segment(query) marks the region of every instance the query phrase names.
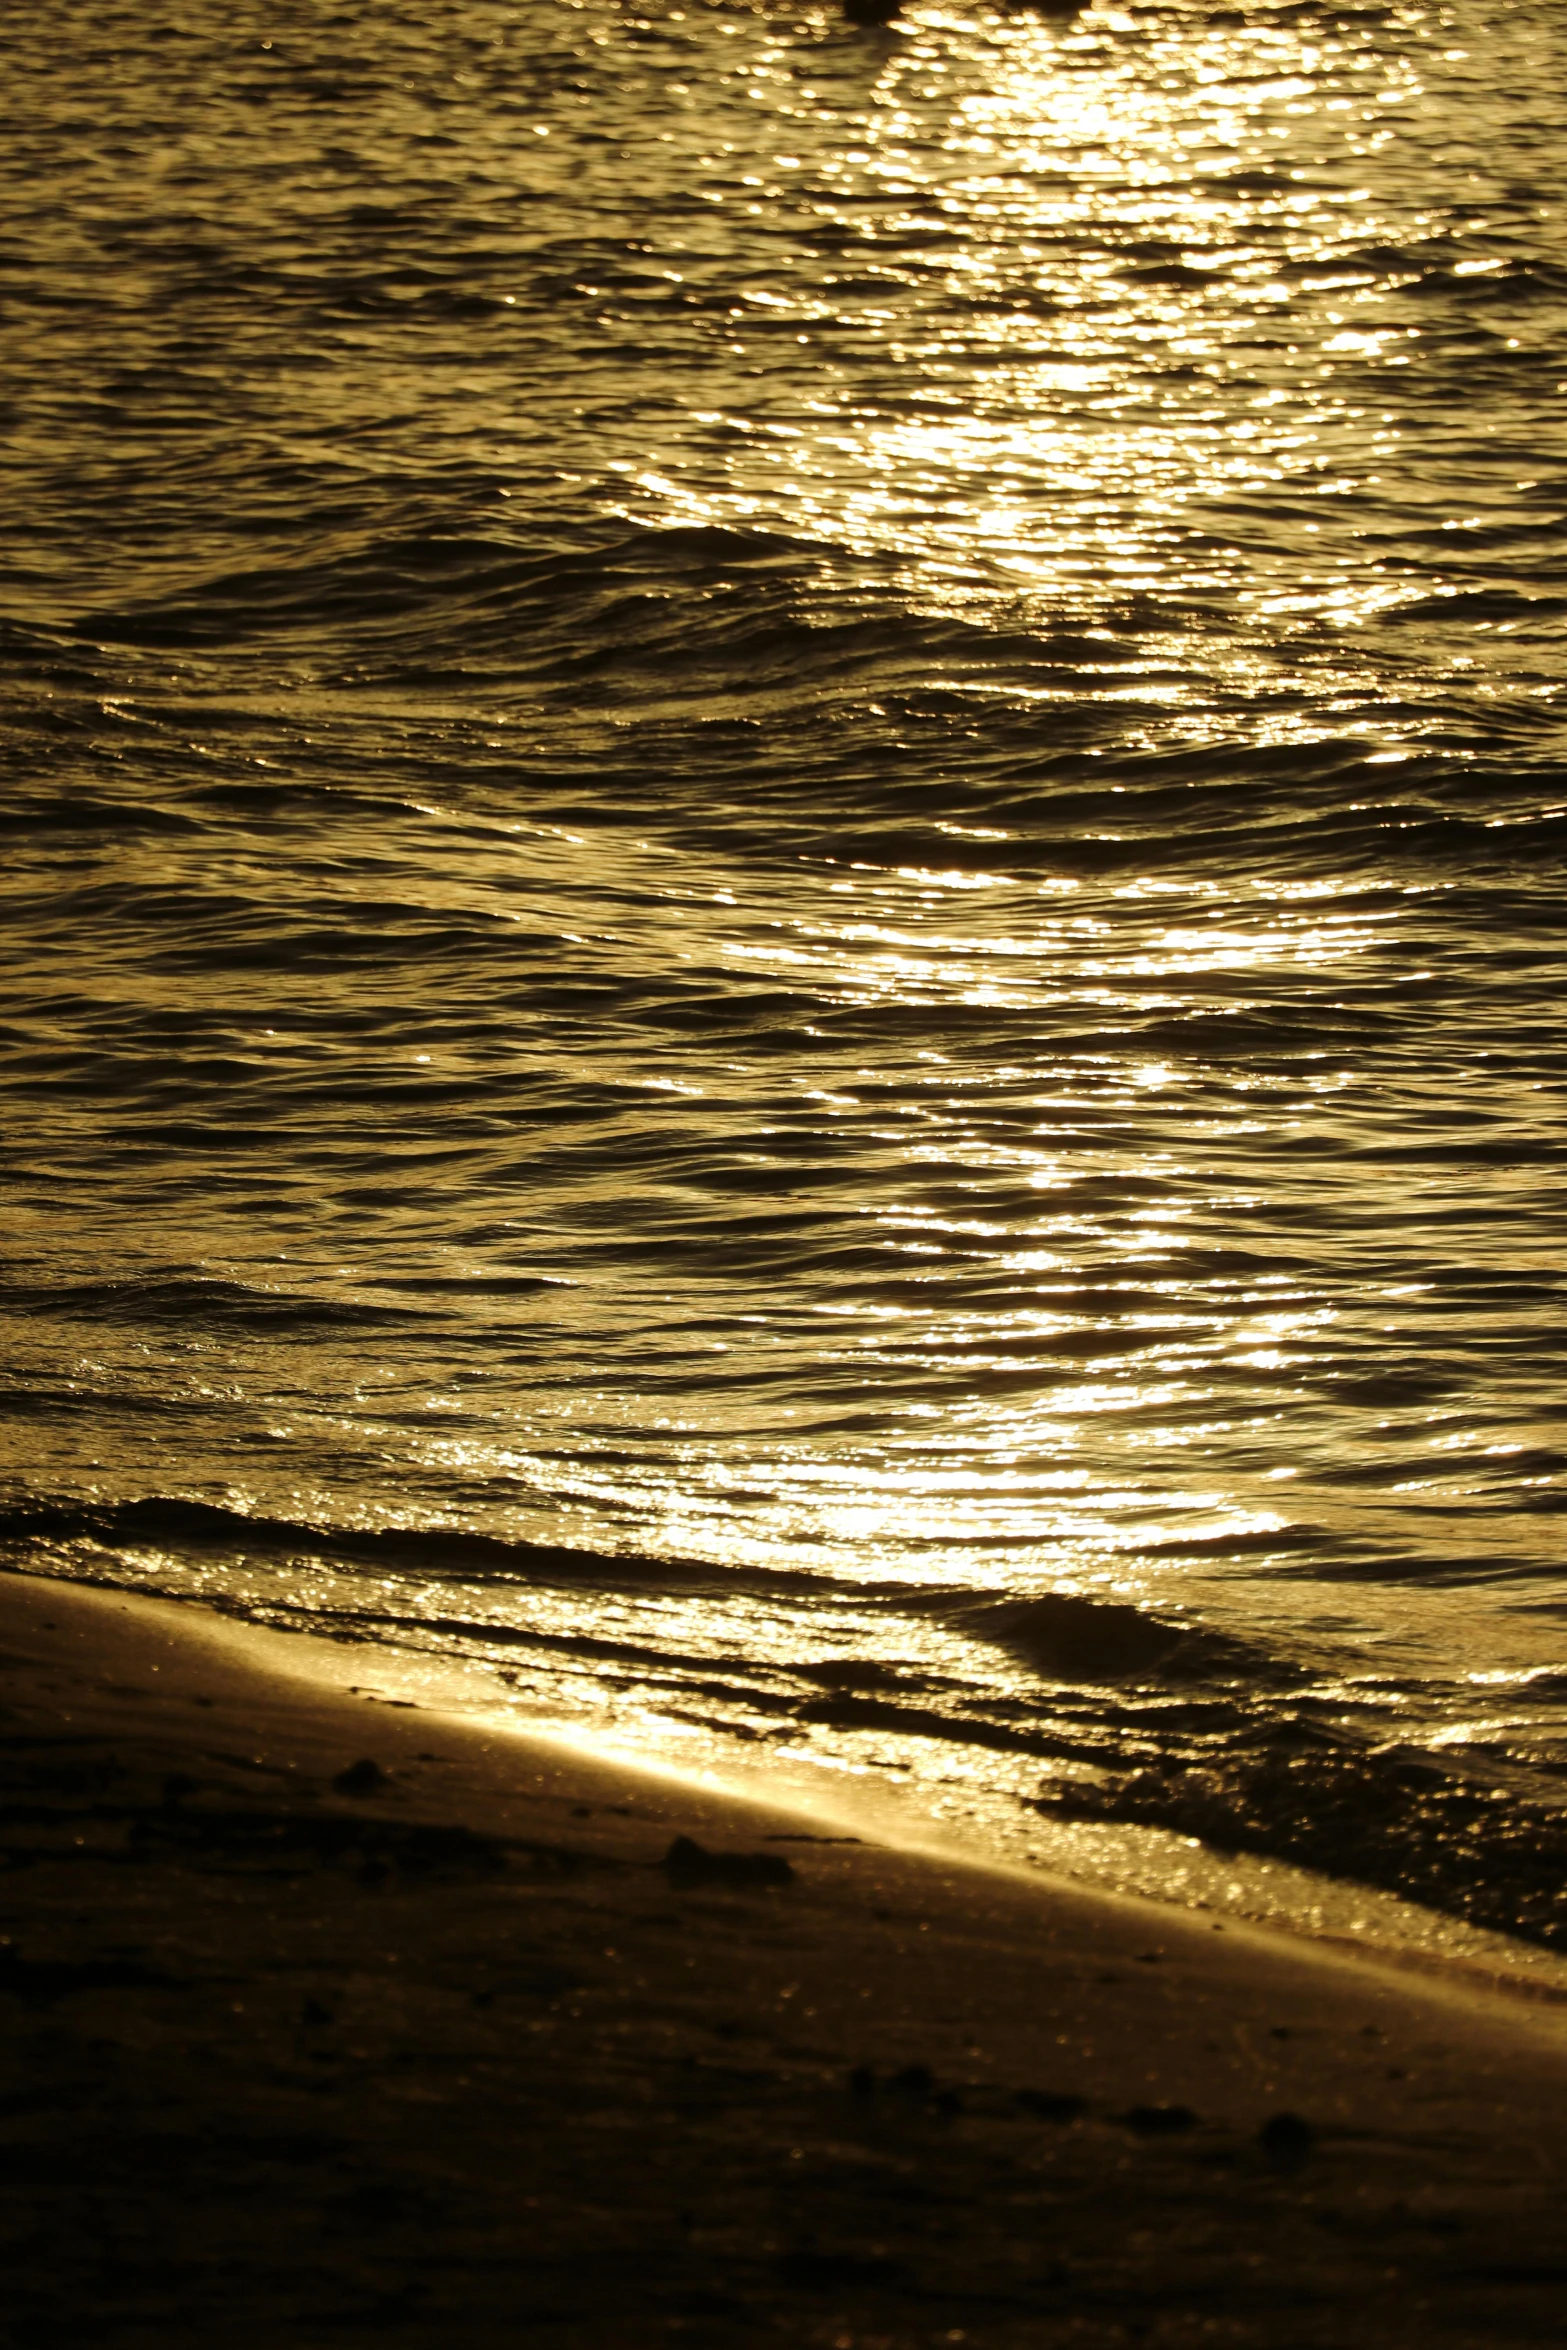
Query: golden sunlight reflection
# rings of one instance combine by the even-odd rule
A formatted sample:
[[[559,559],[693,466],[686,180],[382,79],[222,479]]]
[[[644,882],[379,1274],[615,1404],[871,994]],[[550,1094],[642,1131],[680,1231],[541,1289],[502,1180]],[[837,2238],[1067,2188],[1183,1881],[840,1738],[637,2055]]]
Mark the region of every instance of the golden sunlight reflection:
[[[1247,884],[1134,872],[1102,889],[994,865],[828,865],[821,893],[729,861],[668,857],[634,834],[464,820],[422,896],[435,913],[536,930],[568,910],[553,956],[558,980],[634,992],[675,962],[704,990],[737,978],[750,996],[783,991],[813,1007],[800,1052],[768,1065],[743,1052],[694,1081],[677,1033],[662,1063],[645,1041],[595,1029],[579,1081],[720,1166],[731,1158],[783,1219],[806,1215],[832,1153],[848,1151],[855,1180],[837,1209],[848,1233],[781,1298],[716,1276],[670,1316],[657,1271],[605,1270],[564,1223],[527,1307],[529,1325],[583,1364],[647,1330],[668,1366],[703,1364],[667,1408],[619,1379],[539,1386],[509,1367],[502,1323],[497,1370],[409,1391],[396,1360],[355,1362],[345,1392],[389,1452],[477,1493],[517,1531],[599,1547],[616,1522],[656,1521],[671,1553],[719,1562],[771,1557],[809,1570],[855,1553],[893,1580],[941,1575],[984,1588],[1007,1560],[1038,1552],[1056,1588],[1157,1595],[1160,1551],[1194,1542],[1215,1557],[1286,1530],[1278,1478],[1300,1487],[1289,1391],[1342,1310],[1298,1272],[1211,1273],[1213,1236],[1253,1209],[1257,1147],[1297,1148],[1321,1103],[1354,1083],[1325,1053],[1291,1075],[1204,1057],[1198,1030],[1180,1050],[1139,1046],[1147,1022],[1217,1004],[1232,1018],[1292,987],[1309,1004],[1363,982],[1430,888],[1372,908],[1334,880]],[[490,1250],[448,1247],[432,1267],[451,1303],[493,1342]],[[322,866],[320,904],[350,906],[403,851],[393,834]],[[432,1028],[407,1063],[421,1083],[458,1087],[475,1077],[469,1034]],[[317,1282],[374,1300],[383,1286],[350,1261],[295,1252],[276,1276],[297,1297]],[[905,1056],[860,1058],[852,1022],[888,1011],[915,1022]],[[302,1454],[334,1449],[332,1417],[301,1402],[280,1431]],[[311,1041],[271,1027],[253,1040],[256,1067],[312,1064]],[[624,1193],[612,1157],[567,1195],[570,1219]],[[1011,1054],[963,1052],[963,1018],[1006,1013]],[[521,1087],[537,1076],[540,1039],[519,1029],[510,1076]],[[1227,1438],[1233,1466],[1223,1479],[1187,1469]],[[551,1030],[546,1065],[575,1069],[573,1035]],[[183,1373],[191,1398],[217,1393],[194,1355]],[[394,1155],[379,1181],[393,1198],[404,1180]],[[1221,1399],[1243,1372],[1244,1415]],[[301,1487],[300,1517],[329,1505]],[[206,1261],[222,1277],[221,1226]],[[506,1076],[486,1038],[486,1076]]]
[[[1396,362],[1417,328],[1385,317],[1389,288],[1359,257],[1381,234],[1366,187],[1294,167],[1326,139],[1344,160],[1376,153],[1421,87],[1417,63],[1373,54],[1348,26],[1311,28],[1182,11],[1154,24],[1108,8],[1066,22],[931,9],[911,15],[868,94],[802,67],[786,35],[764,36],[728,79],[744,111],[717,92],[708,197],[720,217],[742,188],[791,206],[799,244],[725,321],[710,358],[715,398],[662,440],[657,460],[617,459],[639,511],[650,503],[674,520],[747,523],[908,561],[920,596],[959,605],[977,590],[1086,612],[1157,591],[1230,592],[1263,617],[1326,611],[1346,625],[1397,602],[1401,589],[1367,544],[1357,503],[1393,435],[1343,370]],[[813,364],[771,384],[758,329],[788,331]],[[703,241],[668,257],[700,284]]]
[[[1421,1853],[1432,1738],[1560,1796],[1560,1574],[1559,1251],[1544,1107],[1561,1072],[1547,950],[1560,924],[1559,223],[1547,170],[1564,67],[1543,0],[1493,15],[1472,65],[1443,21],[1480,0],[1125,0],[1056,11],[920,0],[872,32],[830,0],[450,5],[391,9],[360,46],[298,7],[252,53],[183,9],[129,75],[116,41],[85,44],[62,80],[42,33],[18,157],[74,154],[80,203],[20,203],[13,577],[1,642],[21,759],[1,881],[19,950],[3,1063],[15,1243],[0,1270],[11,1427],[0,1559],[331,1630],[358,1664],[708,1767],[901,1786],[978,1844],[1265,1914],[1314,1897],[1196,1848],[1208,1781],[1296,1855],[1307,1811],[1343,1826],[1340,1763],[1361,1769],[1378,1883],[1485,1893],[1491,1919],[1542,1917],[1555,1880],[1485,1822],[1458,1874]]]

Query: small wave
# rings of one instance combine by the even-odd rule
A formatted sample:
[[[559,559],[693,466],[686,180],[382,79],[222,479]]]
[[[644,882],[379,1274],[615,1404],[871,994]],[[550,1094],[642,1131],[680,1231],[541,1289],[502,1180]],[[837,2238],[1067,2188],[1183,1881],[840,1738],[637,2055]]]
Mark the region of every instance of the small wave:
[[[1083,1743],[1064,1741],[1041,1729],[1018,1727],[928,1705],[841,1692],[810,1700],[794,1708],[793,1719],[804,1726],[820,1726],[840,1731],[873,1731],[899,1737],[921,1737],[955,1745],[1037,1757],[1081,1757]]]
[[[908,580],[891,558],[773,530],[611,523],[594,517],[502,533],[455,513],[442,523],[323,541],[294,561],[209,574],[161,595],[79,613],[70,625],[78,643],[217,656],[272,656],[308,642],[311,666],[335,686],[525,685],[581,699],[647,681],[702,689],[704,718],[716,683],[750,698],[807,694],[814,709],[838,694],[872,687],[888,718],[972,717],[976,692],[994,723],[998,691],[1050,695],[1056,735],[1099,732],[1098,704],[1110,689],[1117,733],[1137,711],[1157,722],[1169,682],[1195,674],[1194,629],[1206,648],[1244,626],[1226,598],[1095,588],[1038,610],[1014,592],[971,612],[936,594],[910,597]],[[1333,747],[1315,736],[1298,744],[1237,745],[1230,761],[1253,775],[1319,774]],[[1040,755],[1034,703],[1017,713],[1031,756]],[[1345,757],[1364,757],[1365,739],[1352,733],[1340,745]]]
[[[339,1295],[315,1297],[216,1278],[173,1276],[58,1284],[7,1284],[0,1288],[0,1305],[37,1316],[234,1329],[279,1330],[347,1329],[405,1323],[420,1311],[416,1306],[395,1307]],[[157,1129],[158,1138],[166,1143],[174,1127],[167,1121]],[[220,1139],[222,1129],[212,1129],[203,1139]]]
[[[963,1604],[952,1611],[952,1620],[970,1636],[990,1642],[1025,1660],[1048,1680],[1072,1683],[1108,1683],[1129,1679],[1254,1675],[1261,1660],[1237,1642],[1214,1633],[1164,1619],[1124,1603],[1088,1600],[1071,1594],[1047,1594],[1025,1599]]]
[[[439,1576],[532,1585],[548,1580],[574,1588],[633,1589],[650,1585],[691,1593],[750,1588],[784,1593],[820,1588],[814,1578],[781,1570],[738,1575],[735,1571],[639,1554],[602,1552],[483,1534],[447,1526],[333,1526],[250,1513],[227,1505],[176,1495],[151,1495],[107,1506],[71,1500],[22,1504],[0,1513],[0,1543],[92,1543],[100,1547],[200,1549],[253,1556],[259,1551],[290,1559],[309,1558],[382,1565]]]
[[[49,791],[0,810],[0,832],[12,832],[30,839],[55,833],[77,836],[96,833],[181,836],[199,834],[204,828],[198,818],[146,801],[118,801]]]
[[[580,651],[598,648],[580,624],[589,609],[599,627],[615,615],[605,602],[635,591],[714,591],[738,573],[799,580],[819,574],[823,550],[777,535],[712,528],[583,526],[569,537],[553,534],[540,545],[454,523],[446,527],[384,533],[321,550],[298,562],[258,566],[209,576],[171,594],[80,615],[72,625],[76,636],[108,644],[217,646],[282,631],[381,629],[446,613],[470,628],[527,612],[554,634],[575,638]],[[658,618],[657,602],[640,619]],[[621,603],[622,622],[634,607]]]
[[[1517,589],[1491,586],[1472,589],[1455,588],[1452,592],[1420,598],[1388,608],[1378,616],[1381,626],[1398,627],[1435,621],[1455,625],[1474,625],[1501,621],[1518,625],[1556,623],[1567,609],[1567,597],[1526,593]]]

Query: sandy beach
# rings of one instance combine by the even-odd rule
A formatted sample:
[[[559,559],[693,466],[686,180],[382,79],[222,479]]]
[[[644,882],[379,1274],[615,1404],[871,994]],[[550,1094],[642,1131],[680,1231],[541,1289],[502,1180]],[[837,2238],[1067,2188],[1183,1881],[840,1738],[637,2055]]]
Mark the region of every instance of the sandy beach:
[[[1558,2341],[1567,2295],[1558,2192],[1567,2133],[1567,2033],[1557,2007],[1409,1974],[1188,1914],[847,1840],[810,1821],[416,1708],[369,1701],[279,1664],[298,1645],[186,1609],[12,1576],[1,1582],[7,1838],[0,1942],[8,2344],[318,2346],[374,2336],[412,2345],[783,2341],[864,2350],[919,2344],[1486,2344]]]

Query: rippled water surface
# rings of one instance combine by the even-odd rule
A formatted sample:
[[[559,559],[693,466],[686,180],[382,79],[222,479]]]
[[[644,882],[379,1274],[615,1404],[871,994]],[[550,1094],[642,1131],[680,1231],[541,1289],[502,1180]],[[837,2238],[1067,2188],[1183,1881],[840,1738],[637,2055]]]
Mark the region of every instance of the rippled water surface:
[[[1060,1856],[1063,1818],[1117,1819],[1322,1866],[1547,1944],[1567,1945],[1562,1332],[1566,259],[1559,191],[1567,25],[1554,5],[918,7],[880,34],[813,7],[461,1],[45,5],[5,27],[4,835],[2,1502],[10,1563],[156,1588],[468,1662],[521,1708],[708,1761],[741,1752],[906,1783],[977,1836]]]

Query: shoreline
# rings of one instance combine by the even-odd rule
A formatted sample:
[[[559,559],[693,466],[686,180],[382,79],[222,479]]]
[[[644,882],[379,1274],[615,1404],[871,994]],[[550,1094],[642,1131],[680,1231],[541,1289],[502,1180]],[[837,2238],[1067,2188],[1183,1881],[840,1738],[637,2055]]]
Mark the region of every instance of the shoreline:
[[[364,2329],[417,2345],[538,2338],[573,2343],[1119,2343],[1484,2343],[1551,2339],[1566,2282],[1554,2191],[1567,2149],[1567,2019],[1544,1997],[1335,1948],[933,1850],[851,1839],[826,1818],[344,1686],[303,1669],[302,1642],[197,1609],[14,1573],[0,1577],[8,1828],[0,1936],[11,2294],[7,2321],[19,2350],[49,2340],[321,2346]]]
[[[1567,1955],[1450,1912],[1428,1908],[1377,1884],[1246,1850],[1193,1849],[1195,1839],[1136,1824],[1090,1822],[1091,1851],[1077,1848],[1085,1823],[1039,1822],[998,1834],[995,1819],[942,1816],[919,1786],[865,1772],[824,1767],[820,1758],[783,1748],[759,1757],[707,1733],[674,1758],[611,1726],[573,1724],[498,1700],[485,1675],[464,1660],[325,1628],[331,1619],[270,1624],[197,1594],[174,1596],[125,1583],[8,1566],[5,1574],[146,1609],[182,1634],[295,1684],[389,1708],[422,1711],[497,1740],[549,1751],[655,1784],[702,1790],[721,1804],[808,1818],[854,1840],[923,1857],[934,1865],[979,1870],[1086,1897],[1144,1905],[1155,1917],[1215,1918],[1229,1928],[1445,1983],[1533,2003],[1567,2005]]]

